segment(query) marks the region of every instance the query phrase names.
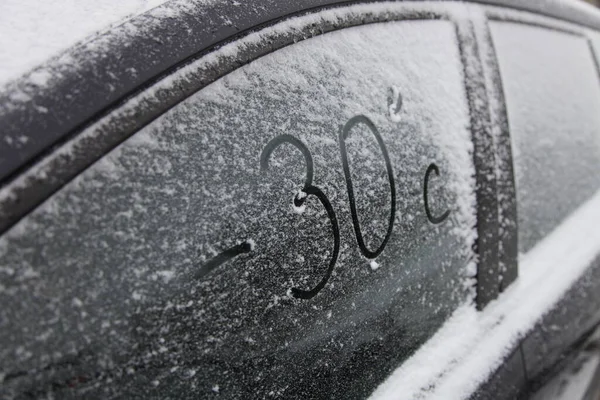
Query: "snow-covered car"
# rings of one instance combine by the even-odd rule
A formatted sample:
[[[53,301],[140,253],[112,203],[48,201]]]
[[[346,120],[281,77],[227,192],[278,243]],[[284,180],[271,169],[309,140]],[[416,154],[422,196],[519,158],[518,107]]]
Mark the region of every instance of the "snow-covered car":
[[[0,398],[260,398],[487,399],[536,398],[592,398],[600,389],[600,91],[600,12],[578,1],[382,2],[329,0],[281,1],[171,0],[92,35],[1,85],[0,105]]]

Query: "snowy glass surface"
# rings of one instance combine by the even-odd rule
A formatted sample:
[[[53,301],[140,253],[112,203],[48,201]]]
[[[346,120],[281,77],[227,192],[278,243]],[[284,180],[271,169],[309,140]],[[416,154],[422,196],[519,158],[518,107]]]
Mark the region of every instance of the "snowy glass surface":
[[[551,231],[567,216],[600,188],[600,98],[600,81],[586,38],[547,29],[508,22],[491,22],[493,39],[497,52],[506,100],[513,151],[517,194],[520,252],[526,252]]]
[[[433,334],[455,308],[469,300],[474,218],[474,184],[468,112],[454,26],[446,21],[380,23],[328,33],[279,50],[229,74],[172,109],[95,164],[0,238],[0,347],[1,395],[61,390],[94,397],[212,397],[239,398],[258,397],[341,398],[365,396]],[[393,231],[384,249],[374,261],[363,257],[357,245],[341,156],[339,134],[346,122],[359,114],[369,119],[385,143],[393,173],[397,201]],[[376,249],[384,240],[391,208],[390,185],[381,148],[365,123],[354,126],[345,142],[357,213],[367,249]],[[260,169],[260,157],[270,139],[286,134],[303,141],[315,162],[313,184],[325,194],[338,220],[340,245],[338,259],[327,285],[312,299],[293,298],[290,288],[313,289],[325,275],[334,244],[330,217],[316,196],[309,195],[303,207],[294,207],[293,198],[303,186],[307,169],[301,151],[286,142],[272,152],[268,171]],[[252,248],[204,274],[213,257],[243,242]],[[424,177],[431,162],[439,168],[429,176],[429,207],[435,218],[449,210],[449,217],[435,224],[428,220],[424,206]]]

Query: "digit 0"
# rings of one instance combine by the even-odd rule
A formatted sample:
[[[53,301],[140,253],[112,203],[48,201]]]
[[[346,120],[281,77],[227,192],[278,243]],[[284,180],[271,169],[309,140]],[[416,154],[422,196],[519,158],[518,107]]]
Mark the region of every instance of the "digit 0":
[[[374,124],[366,116],[360,115],[352,118],[347,122],[340,133],[340,148],[343,167],[353,223],[356,239],[362,254],[369,259],[374,259],[383,251],[390,238],[393,228],[395,218],[396,204],[396,192],[393,171],[392,167],[385,144]],[[368,249],[364,242],[356,208],[354,190],[350,170],[346,146],[346,141],[350,135],[353,127],[361,123],[367,126],[375,138],[379,146],[385,162],[390,188],[391,199],[390,206],[390,213],[386,235],[378,248],[374,250]]]

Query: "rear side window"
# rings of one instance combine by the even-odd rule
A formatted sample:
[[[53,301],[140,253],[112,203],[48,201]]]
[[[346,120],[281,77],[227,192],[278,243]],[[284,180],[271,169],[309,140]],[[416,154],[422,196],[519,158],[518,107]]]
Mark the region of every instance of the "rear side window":
[[[600,162],[600,87],[598,72],[587,41],[583,36],[510,22],[491,22],[491,28],[499,62],[505,94],[513,151],[517,196],[519,231],[519,247],[521,252],[527,252],[574,210],[600,188],[600,174],[597,169]]]
[[[230,73],[172,109],[103,158],[5,234],[0,241],[1,370],[14,372],[5,387],[16,393],[57,388],[62,381],[85,393],[137,395],[146,391],[175,399],[192,390],[201,398],[293,397],[320,398],[363,397],[429,338],[458,305],[468,301],[474,236],[474,172],[462,68],[453,23],[444,21],[382,23],[336,31],[286,47]]]

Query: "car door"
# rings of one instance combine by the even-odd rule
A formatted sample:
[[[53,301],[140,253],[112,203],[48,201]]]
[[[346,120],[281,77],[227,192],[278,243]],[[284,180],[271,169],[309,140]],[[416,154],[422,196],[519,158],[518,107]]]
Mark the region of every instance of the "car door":
[[[464,52],[455,23],[444,16],[399,6],[356,6],[287,20],[241,38],[192,61],[93,123],[20,177],[15,186],[43,173],[59,182],[50,198],[37,191],[36,207],[7,230],[2,237],[4,392],[12,395],[49,393],[98,396],[213,397],[364,397],[400,363],[414,353],[460,305],[473,306],[476,266],[473,248],[476,238],[476,173],[473,158],[473,102],[465,83]],[[73,155],[97,152],[99,142],[107,152],[83,171]],[[67,158],[72,162],[64,169],[55,168]],[[362,18],[375,10],[368,24]]]

